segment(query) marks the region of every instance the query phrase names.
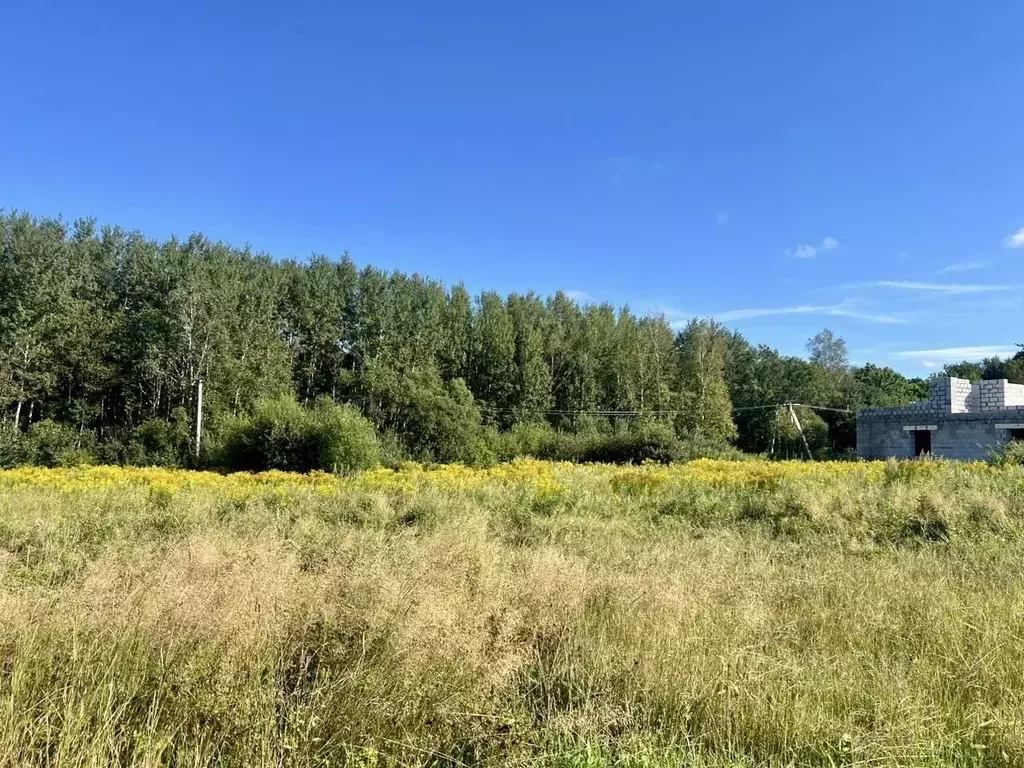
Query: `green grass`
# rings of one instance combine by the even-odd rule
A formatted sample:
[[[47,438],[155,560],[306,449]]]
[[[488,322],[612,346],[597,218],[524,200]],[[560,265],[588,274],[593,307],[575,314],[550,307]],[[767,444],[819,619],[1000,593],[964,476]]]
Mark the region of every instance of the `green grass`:
[[[319,495],[302,486],[262,489],[240,498],[202,486],[173,493],[140,485],[69,492],[34,486],[0,489],[0,766],[529,766],[559,768],[694,766],[1020,766],[1024,757],[1024,473],[971,472],[951,465],[917,478],[895,466],[876,483],[840,473],[829,484],[797,479],[755,487],[698,486],[616,490],[589,469],[565,470],[558,494],[538,494],[515,484],[460,491],[426,487],[411,495],[354,486],[342,495]]]

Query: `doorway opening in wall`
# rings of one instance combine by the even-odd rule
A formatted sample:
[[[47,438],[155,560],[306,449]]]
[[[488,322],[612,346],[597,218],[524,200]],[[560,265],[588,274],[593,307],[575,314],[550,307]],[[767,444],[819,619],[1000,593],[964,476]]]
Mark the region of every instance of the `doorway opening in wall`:
[[[1010,434],[1009,436],[1011,441],[1020,441],[1024,442],[1024,429],[1009,429]]]
[[[932,447],[932,434],[930,430],[914,430],[915,456],[920,457],[931,453]]]

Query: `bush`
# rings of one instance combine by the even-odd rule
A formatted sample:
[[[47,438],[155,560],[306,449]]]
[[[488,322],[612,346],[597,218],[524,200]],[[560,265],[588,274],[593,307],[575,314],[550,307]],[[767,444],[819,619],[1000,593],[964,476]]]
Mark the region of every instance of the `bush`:
[[[334,472],[368,469],[380,465],[380,445],[374,426],[351,405],[339,405],[326,398],[319,400],[312,411],[311,433],[318,448],[319,468]]]
[[[680,440],[669,426],[655,422],[640,422],[623,431],[607,434],[593,432],[586,434],[558,432],[546,424],[528,423],[515,425],[503,438],[498,455],[504,460],[525,456],[546,460],[625,464],[649,461],[667,463],[704,458],[721,458],[738,459],[747,457],[741,451],[727,444],[699,438]]]
[[[51,467],[68,467],[94,463],[94,457],[91,449],[95,441],[91,432],[78,430],[70,426],[46,419],[32,425],[23,439],[24,443],[23,460],[28,463]]]
[[[189,455],[191,439],[191,427],[188,415],[184,408],[176,408],[172,413],[170,421],[151,419],[143,422],[136,430],[129,452],[132,463],[161,466],[174,466],[186,463]]]
[[[681,442],[672,429],[665,425],[654,423],[641,423],[626,432],[591,439],[583,454],[583,461],[622,464],[649,461],[668,463],[679,460],[682,456]]]
[[[11,468],[26,463],[25,447],[21,432],[8,425],[2,425],[0,429],[0,468]]]
[[[793,410],[800,422],[800,428],[793,422],[791,413],[788,408],[782,407],[777,415],[779,434],[781,438],[780,448],[787,445],[787,451],[799,456],[805,455],[806,450],[804,440],[815,458],[822,459],[828,457],[831,452],[831,445],[829,441],[829,426],[820,415],[813,410],[796,405]]]
[[[460,378],[445,383],[434,369],[421,369],[402,375],[388,368],[371,365],[366,368],[358,395],[367,404],[369,416],[383,433],[398,435],[405,449],[394,453],[403,453],[418,461],[446,463],[456,462],[471,465],[488,465],[496,460],[493,436],[484,428],[480,411],[469,389]]]
[[[545,422],[521,422],[513,425],[508,431],[495,434],[493,444],[497,458],[501,461],[508,461],[521,457],[530,457],[542,459],[557,459],[561,452],[553,449],[560,437],[572,438],[576,436],[558,432]]]
[[[1018,440],[1013,440],[1006,444],[1002,451],[994,457],[994,463],[1001,466],[1024,466],[1024,441]]]
[[[259,471],[270,469],[304,472],[315,470],[338,472],[361,470],[380,464],[380,446],[372,425],[351,406],[335,404],[328,400],[321,400],[312,408],[304,408],[291,397],[279,398],[257,401],[252,416],[231,418],[221,425],[222,437],[217,463],[232,470]]]
[[[728,443],[717,442],[706,438],[688,438],[680,442],[677,454],[677,461],[690,461],[703,458],[740,461],[757,459],[755,455],[747,453]]]

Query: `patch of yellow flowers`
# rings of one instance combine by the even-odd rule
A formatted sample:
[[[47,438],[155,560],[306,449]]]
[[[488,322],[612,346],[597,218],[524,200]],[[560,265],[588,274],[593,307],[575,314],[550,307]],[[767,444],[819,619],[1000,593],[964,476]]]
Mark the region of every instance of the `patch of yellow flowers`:
[[[211,489],[232,497],[245,497],[255,493],[305,491],[329,496],[357,490],[376,490],[408,495],[427,490],[447,492],[469,492],[496,487],[526,487],[541,495],[552,495],[579,484],[628,493],[638,493],[685,485],[771,487],[784,480],[815,484],[828,484],[846,480],[868,484],[881,482],[894,467],[883,462],[802,462],[736,461],[704,459],[668,466],[651,464],[639,466],[585,465],[524,459],[488,468],[473,468],[460,465],[426,466],[410,462],[396,469],[381,468],[346,477],[319,472],[300,474],[276,471],[226,474],[178,469],[95,466],[60,469],[28,467],[0,471],[0,492],[28,487],[66,493],[139,486],[166,497],[194,489]],[[950,465],[937,462],[909,462],[898,465],[902,477],[926,477],[948,470]],[[959,471],[975,473],[1000,471],[983,463],[957,465]]]

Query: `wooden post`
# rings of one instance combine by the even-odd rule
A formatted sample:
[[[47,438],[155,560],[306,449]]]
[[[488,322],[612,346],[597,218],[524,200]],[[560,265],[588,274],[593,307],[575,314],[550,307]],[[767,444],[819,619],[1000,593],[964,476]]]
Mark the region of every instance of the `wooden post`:
[[[199,379],[197,385],[197,396],[195,422],[195,439],[194,444],[195,456],[199,456],[201,447],[202,427],[203,403],[203,380]]]
[[[793,407],[793,403],[788,404],[791,416],[803,441],[804,446],[809,460],[814,460],[811,452],[805,435],[801,425]]]

